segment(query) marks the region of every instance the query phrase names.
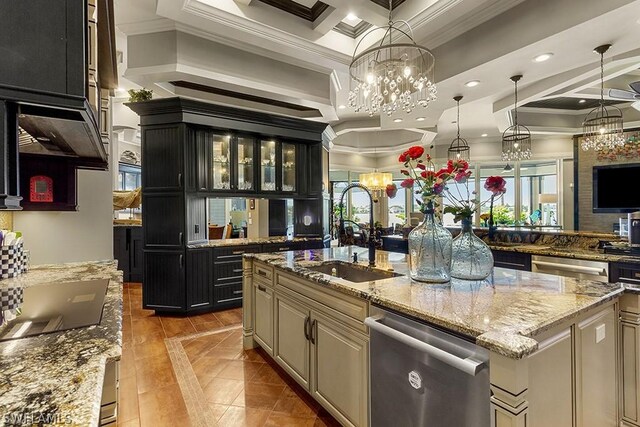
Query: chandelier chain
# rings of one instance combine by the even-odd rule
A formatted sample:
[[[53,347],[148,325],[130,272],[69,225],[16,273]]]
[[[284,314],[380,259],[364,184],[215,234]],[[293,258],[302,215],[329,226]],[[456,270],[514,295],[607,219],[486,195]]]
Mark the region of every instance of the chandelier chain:
[[[600,68],[601,74],[600,72],[601,88],[601,95],[600,104],[603,109],[604,105],[604,54],[600,53],[601,58],[600,59]]]
[[[457,104],[457,122],[456,120],[457,126],[457,138],[460,139],[460,117],[459,106],[460,102],[458,99]]]
[[[514,115],[514,125],[518,126],[518,112],[517,108],[518,102],[518,82],[517,80],[514,82],[515,86],[515,96]]]

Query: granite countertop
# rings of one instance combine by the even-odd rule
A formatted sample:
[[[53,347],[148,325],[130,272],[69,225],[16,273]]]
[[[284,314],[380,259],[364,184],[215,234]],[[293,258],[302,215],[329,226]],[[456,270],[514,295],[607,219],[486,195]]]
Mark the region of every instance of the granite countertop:
[[[494,244],[488,243],[489,248],[495,250],[524,253],[535,255],[551,256],[595,261],[612,262],[640,263],[640,257],[634,256],[615,254],[607,254],[601,249],[582,248],[555,246],[549,246],[533,244]]]
[[[625,290],[623,285],[597,282],[537,273],[495,268],[492,276],[482,281],[467,281],[454,279],[448,284],[428,284],[412,281],[408,276],[407,255],[382,251],[376,251],[376,267],[382,269],[391,269],[405,276],[362,283],[355,283],[306,269],[329,260],[351,261],[353,252],[359,253],[360,265],[365,268],[367,261],[366,248],[349,247],[267,254],[244,254],[245,257],[257,259],[344,293],[368,300],[377,304],[473,338],[478,345],[508,357],[519,359],[535,351],[538,345],[535,336],[553,327],[563,321],[577,316],[619,296]]]
[[[229,246],[236,246],[257,244],[280,243],[295,242],[318,241],[322,241],[322,237],[298,237],[288,238],[285,236],[274,236],[270,237],[250,238],[219,239],[211,240],[199,243],[195,243],[187,245],[188,248],[218,247]]]
[[[93,326],[15,340],[0,342],[0,419],[7,425],[38,425],[39,421],[48,420],[43,424],[99,425],[102,387],[106,361],[120,358],[122,341],[122,272],[118,271],[115,260],[93,262],[35,266],[27,273],[12,279],[0,280],[0,287],[29,286],[75,281],[99,279],[110,279],[101,324]],[[22,417],[23,422],[12,421]]]

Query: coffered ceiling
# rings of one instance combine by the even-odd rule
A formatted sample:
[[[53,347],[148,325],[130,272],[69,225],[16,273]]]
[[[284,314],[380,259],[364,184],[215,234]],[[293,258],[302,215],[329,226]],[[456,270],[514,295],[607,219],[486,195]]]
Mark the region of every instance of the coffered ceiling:
[[[408,21],[415,40],[435,53],[438,99],[427,108],[397,117],[372,117],[355,113],[346,105],[350,86],[348,66],[359,42],[361,50],[379,41],[384,31],[367,32],[387,25],[389,0],[135,0],[115,0],[120,48],[127,58],[121,70],[126,82],[151,88],[160,96],[177,95],[331,123],[339,132],[335,143],[350,151],[376,153],[415,141],[433,141],[437,144],[447,144],[456,132],[454,95],[462,95],[461,122],[463,135],[473,143],[497,137],[512,122],[513,88],[509,76],[523,73],[519,95],[523,118],[535,133],[571,135],[580,129],[580,118],[598,97],[599,60],[591,51],[602,43],[614,44],[605,59],[607,86],[625,89],[627,80],[639,80],[640,52],[637,35],[640,30],[640,0],[581,0],[578,8],[574,0],[394,0],[394,19]],[[640,123],[637,112],[622,103],[628,123]],[[533,58],[543,53],[554,53],[550,60],[536,63]],[[481,82],[475,88],[464,85],[473,79]]]

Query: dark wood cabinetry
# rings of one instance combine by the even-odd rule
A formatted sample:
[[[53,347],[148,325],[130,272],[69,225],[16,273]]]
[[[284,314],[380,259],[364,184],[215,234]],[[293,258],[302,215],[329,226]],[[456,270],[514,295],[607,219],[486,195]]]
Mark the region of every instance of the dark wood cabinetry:
[[[322,174],[321,159],[313,157],[318,153],[322,154],[322,133],[327,126],[320,123],[269,115],[178,98],[166,98],[126,105],[140,115],[142,138],[142,185],[145,270],[143,285],[144,307],[161,311],[190,312],[220,309],[240,305],[242,300],[242,261],[240,251],[285,250],[278,247],[246,246],[239,248],[192,248],[193,244],[205,241],[207,237],[206,198],[211,197],[294,198],[294,212],[298,209],[301,224],[311,218],[314,225],[295,228],[303,235],[322,237]]]
[[[612,283],[620,282],[625,283],[636,285],[640,285],[640,263],[630,263],[612,262],[609,266],[609,281]]]
[[[144,257],[143,248],[143,238],[142,227],[138,226],[116,226],[114,229],[114,236],[113,240],[114,250],[114,257],[118,262],[118,269],[123,271],[123,280],[126,282],[142,282],[144,273],[143,262]]]
[[[531,271],[531,254],[513,252],[509,251],[496,250],[492,250],[494,261],[494,266],[497,267],[526,271]]]

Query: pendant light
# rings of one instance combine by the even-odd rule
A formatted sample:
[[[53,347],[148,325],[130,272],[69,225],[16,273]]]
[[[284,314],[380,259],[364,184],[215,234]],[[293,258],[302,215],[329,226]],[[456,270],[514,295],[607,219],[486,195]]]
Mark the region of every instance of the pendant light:
[[[610,149],[625,145],[623,116],[621,110],[614,106],[605,106],[604,99],[604,53],[612,46],[608,44],[595,48],[594,52],[600,54],[600,102],[599,106],[590,111],[583,123],[583,141],[581,145],[582,150],[587,151],[592,149],[598,151],[605,149]]]
[[[457,104],[457,136],[451,143],[448,149],[448,160],[463,160],[470,161],[470,149],[468,144],[466,140],[460,137],[460,113],[459,109],[460,105],[460,100],[464,97],[459,95],[453,98]]]
[[[355,48],[349,68],[351,83],[348,104],[357,112],[363,111],[372,116],[379,113],[390,116],[397,111],[409,113],[417,106],[425,108],[436,98],[436,88],[434,75],[435,59],[430,50],[417,44],[414,39],[412,29],[406,21],[392,21],[393,0],[389,0],[389,21],[387,27],[377,27],[370,30],[362,37]],[[385,30],[380,42],[358,53],[359,46],[372,34],[379,30]],[[398,36],[404,40],[393,41],[393,36]]]
[[[516,75],[511,77],[511,79],[514,83],[515,105],[514,103],[514,124],[505,130],[502,137],[502,159],[508,162],[530,159],[532,153],[531,150],[531,135],[529,129],[525,126],[518,124],[517,105],[518,101],[517,92],[517,86],[518,82],[522,77],[522,75]]]

